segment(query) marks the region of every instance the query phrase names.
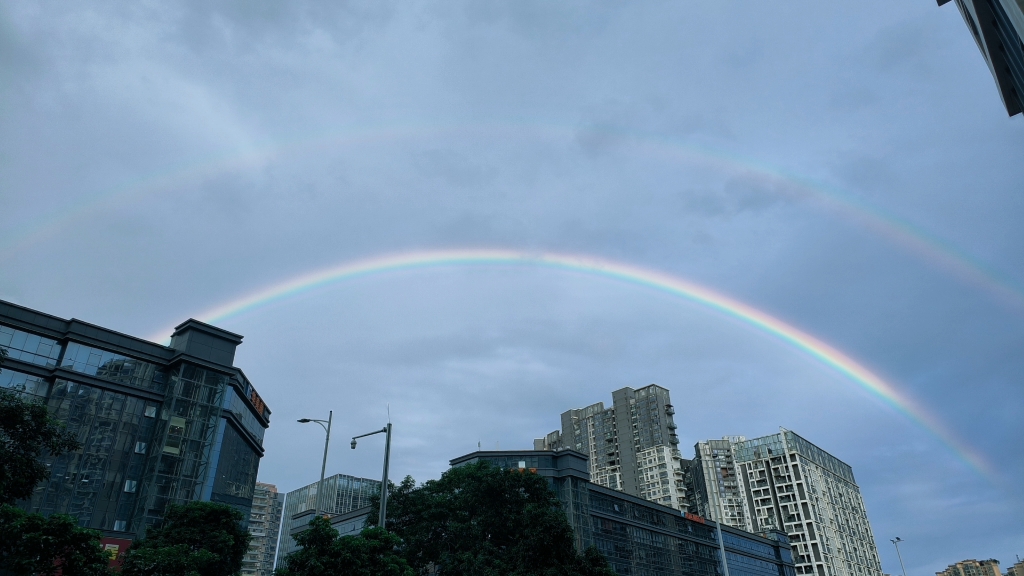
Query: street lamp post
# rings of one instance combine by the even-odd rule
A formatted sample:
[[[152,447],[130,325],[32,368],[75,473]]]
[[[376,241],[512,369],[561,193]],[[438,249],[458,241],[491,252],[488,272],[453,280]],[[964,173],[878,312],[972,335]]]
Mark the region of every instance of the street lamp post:
[[[329,411],[329,417],[327,421],[321,420],[304,418],[297,421],[300,423],[307,423],[314,422],[319,424],[325,429],[326,437],[322,465],[321,476],[317,488],[316,506],[315,515],[320,516],[322,508],[321,503],[322,503],[323,485],[325,473],[328,451],[331,430],[331,426],[333,415],[333,411]]]
[[[722,519],[721,518],[716,521],[717,532],[717,536],[722,562],[724,576],[729,576],[729,571],[721,528]],[[711,460],[717,460],[718,456],[712,450]],[[710,517],[710,501],[708,511]],[[715,466],[717,469],[717,461]]]
[[[382,484],[380,500],[379,521],[379,527],[385,528],[387,500],[388,498],[388,477],[392,426],[389,421],[384,428],[365,434],[353,437],[351,443],[351,448],[355,450],[357,443],[357,439],[364,437],[382,433],[386,434],[385,454],[384,458]]]
[[[899,536],[894,539],[889,540],[895,545],[896,549],[903,574],[903,576],[906,576],[906,572],[899,549],[898,544],[903,541]]]

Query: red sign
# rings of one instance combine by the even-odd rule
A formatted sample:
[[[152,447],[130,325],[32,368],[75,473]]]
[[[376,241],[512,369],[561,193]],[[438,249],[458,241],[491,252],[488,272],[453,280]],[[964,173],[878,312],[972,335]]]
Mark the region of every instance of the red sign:
[[[117,538],[105,537],[100,540],[100,545],[103,549],[110,557],[110,567],[119,569],[123,561],[123,557],[132,543],[132,540]]]
[[[704,524],[706,519],[698,515],[687,512],[685,512],[684,515],[685,518],[690,520]]]

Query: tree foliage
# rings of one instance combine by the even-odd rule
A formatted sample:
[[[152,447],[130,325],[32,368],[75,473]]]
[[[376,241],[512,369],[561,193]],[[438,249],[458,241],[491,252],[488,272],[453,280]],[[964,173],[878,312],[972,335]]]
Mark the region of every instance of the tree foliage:
[[[277,576],[414,576],[414,572],[397,551],[401,542],[398,537],[380,528],[367,528],[358,536],[338,537],[338,533],[325,518],[312,519],[309,529],[294,537],[301,548],[286,558],[286,568],[277,571]]]
[[[78,449],[80,445],[61,423],[49,416],[45,404],[25,399],[21,393],[6,389],[0,389],[0,504],[11,504],[15,501],[29,499],[36,485],[49,477],[49,469],[40,461],[44,453],[54,456]],[[5,349],[2,353],[0,357],[7,355]]]
[[[79,527],[75,519],[65,515],[52,515],[48,517],[29,513],[9,505],[0,505],[0,572],[16,576],[58,575],[67,576],[100,576],[109,574],[108,566],[110,558],[99,546],[100,532]]]
[[[418,487],[410,476],[389,492],[387,528],[401,539],[403,555],[418,574],[426,574],[438,569],[447,576],[609,576],[613,574],[603,556],[593,549],[580,553],[574,548],[574,534],[556,496],[544,478],[532,473],[501,469],[485,463],[450,468],[439,480],[431,480]]]
[[[149,528],[144,538],[133,543],[126,554],[121,571],[122,576],[232,576],[240,571],[243,557],[248,548],[251,536],[241,525],[243,518],[241,512],[225,504],[206,502],[192,502],[182,505],[169,505],[162,525],[158,528]]]

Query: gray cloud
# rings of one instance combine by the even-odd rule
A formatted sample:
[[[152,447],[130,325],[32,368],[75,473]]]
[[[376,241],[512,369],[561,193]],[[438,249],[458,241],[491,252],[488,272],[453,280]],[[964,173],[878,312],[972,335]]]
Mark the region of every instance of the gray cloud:
[[[773,172],[830,185],[856,206],[894,216],[1023,286],[1021,119],[1007,119],[983,63],[956,10],[928,5],[715,2],[703,5],[539,2],[387,3],[345,2],[135,4],[14,2],[0,8],[0,298],[144,336],[256,289],[341,262],[404,250],[483,246],[587,253],[679,275],[758,307],[836,346],[884,376],[1012,479],[1024,475],[1023,362],[1024,319],[991,293]],[[247,335],[237,360],[275,411],[260,476],[287,490],[316,479],[318,456],[308,430],[288,422],[334,408],[342,436],[379,426],[389,401],[397,428],[395,472],[425,479],[439,475],[450,458],[482,446],[521,447],[557,426],[560,411],[609,399],[611,389],[657,382],[672,389],[686,443],[727,434],[760,435],[791,427],[852,464],[865,495],[886,572],[898,569],[886,539],[897,533],[908,541],[907,566],[916,574],[971,556],[1010,560],[1021,537],[1022,495],[981,478],[933,435],[814,358],[738,321],[659,291],[570,272],[526,267],[430,269],[373,276],[308,293],[225,321],[224,327]],[[331,470],[375,476],[380,456],[369,443],[366,450],[332,452]],[[949,518],[986,518],[967,531]]]

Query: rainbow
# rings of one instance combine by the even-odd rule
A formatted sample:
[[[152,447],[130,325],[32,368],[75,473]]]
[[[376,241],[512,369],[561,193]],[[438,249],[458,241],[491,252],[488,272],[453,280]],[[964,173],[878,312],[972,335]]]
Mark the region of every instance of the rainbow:
[[[981,455],[971,449],[907,396],[846,354],[818,339],[754,307],[679,277],[658,271],[589,256],[490,249],[461,249],[400,253],[350,262],[314,271],[265,288],[220,305],[199,315],[199,319],[211,323],[222,322],[265,306],[335,283],[383,273],[439,267],[485,265],[522,265],[578,272],[646,287],[686,299],[748,324],[782,340],[844,375],[846,379],[932,433],[972,468],[986,476],[993,477],[992,468]],[[168,330],[151,339],[155,341],[165,340]]]
[[[552,124],[519,122],[515,123],[486,123],[462,125],[375,127],[368,129],[349,128],[344,134],[330,133],[299,137],[252,147],[244,153],[231,153],[203,161],[184,162],[159,172],[98,194],[86,195],[76,203],[68,203],[55,213],[44,215],[33,221],[26,220],[0,240],[0,262],[12,257],[34,242],[55,234],[70,223],[111,205],[124,205],[152,194],[235,170],[251,170],[289,153],[308,152],[327,147],[362,145],[419,137],[434,138],[445,135],[455,137],[541,137],[569,142],[576,141],[581,133],[578,128]],[[1024,312],[1024,292],[1010,279],[981,261],[937,238],[931,236],[894,216],[823,183],[767,164],[722,151],[681,142],[653,135],[603,128],[591,132],[613,137],[618,141],[650,156],[659,156],[673,162],[695,162],[721,170],[748,174],[770,185],[782,184],[808,195],[825,208],[838,213],[967,284],[982,290],[1020,313]]]

